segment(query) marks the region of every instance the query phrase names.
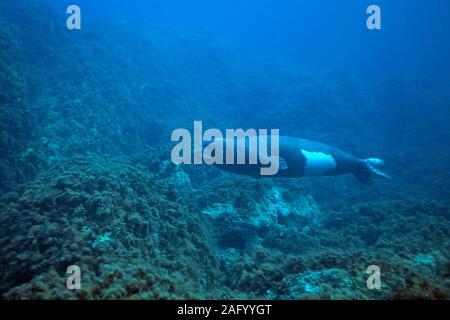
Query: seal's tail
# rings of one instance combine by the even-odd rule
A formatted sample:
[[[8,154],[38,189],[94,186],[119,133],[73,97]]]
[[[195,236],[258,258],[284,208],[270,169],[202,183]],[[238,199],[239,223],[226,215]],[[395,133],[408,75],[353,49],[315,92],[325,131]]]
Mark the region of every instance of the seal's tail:
[[[361,164],[358,168],[353,174],[362,182],[366,184],[370,184],[371,176],[375,175],[385,179],[389,179],[392,178],[380,169],[386,164],[383,160],[375,158],[370,158],[363,160],[361,160]]]

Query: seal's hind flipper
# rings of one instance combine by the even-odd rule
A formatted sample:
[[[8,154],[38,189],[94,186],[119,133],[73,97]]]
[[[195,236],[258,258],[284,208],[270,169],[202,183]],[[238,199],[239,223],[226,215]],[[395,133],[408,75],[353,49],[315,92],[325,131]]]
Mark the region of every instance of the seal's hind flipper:
[[[369,158],[363,161],[365,162],[365,163],[370,172],[376,175],[385,179],[391,179],[391,178],[388,174],[384,173],[381,169],[385,164],[385,162],[383,160],[375,158]]]
[[[371,178],[372,174],[380,177],[386,179],[391,179],[391,177],[387,174],[382,171],[381,168],[385,163],[383,160],[375,158],[369,158],[362,161],[362,165],[353,173],[357,179],[365,184],[371,184]]]

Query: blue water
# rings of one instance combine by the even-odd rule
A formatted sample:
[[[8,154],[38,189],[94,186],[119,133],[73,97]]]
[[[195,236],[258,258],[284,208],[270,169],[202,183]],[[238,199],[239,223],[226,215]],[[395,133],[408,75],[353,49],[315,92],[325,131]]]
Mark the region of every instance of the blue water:
[[[449,275],[450,81],[449,2],[444,0],[315,1],[133,0],[125,1],[5,0],[0,2],[0,177],[0,293],[4,299],[364,299],[449,299]],[[194,131],[194,121],[202,121],[205,129],[280,129],[280,134],[323,142],[360,158],[382,158],[386,163],[383,170],[393,178],[386,180],[372,174],[372,181],[359,181],[352,175],[261,179],[227,172],[208,165],[174,165],[171,156],[173,131],[180,128]],[[66,29],[66,8],[73,3],[81,8],[81,30]],[[366,9],[371,3],[381,7],[381,30],[368,30]],[[366,287],[370,265],[377,265],[381,273],[381,289]],[[81,289],[66,286],[70,265],[81,269]]]
[[[450,24],[447,14],[450,8],[446,0],[429,1],[415,0],[385,1],[381,0],[374,3],[367,1],[353,1],[338,2],[329,0],[309,1],[294,1],[290,0],[274,1],[269,0],[257,1],[217,1],[197,0],[188,2],[175,0],[163,1],[132,1],[111,3],[106,0],[87,1],[81,0],[77,2],[82,6],[87,19],[97,19],[101,18],[126,21],[131,24],[140,23],[171,27],[199,29],[231,40],[235,45],[250,51],[259,56],[274,56],[299,66],[317,69],[341,67],[356,72],[367,73],[367,78],[372,78],[373,74],[384,76],[392,72],[436,72],[449,71],[447,60],[450,46],[447,34]],[[367,18],[366,9],[371,4],[378,4],[382,10],[382,31],[371,32],[364,26]],[[55,7],[62,11],[72,2],[53,0]]]

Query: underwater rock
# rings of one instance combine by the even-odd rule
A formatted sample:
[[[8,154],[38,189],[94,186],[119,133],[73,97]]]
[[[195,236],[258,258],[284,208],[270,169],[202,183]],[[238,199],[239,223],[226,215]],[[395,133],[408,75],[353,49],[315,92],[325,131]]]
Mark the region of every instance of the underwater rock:
[[[354,278],[349,275],[345,270],[335,268],[326,269],[317,271],[310,271],[287,277],[282,280],[290,284],[289,293],[290,299],[299,299],[316,297],[316,298],[339,299],[345,299],[350,293],[354,285]],[[346,295],[341,293],[347,291]]]
[[[317,205],[311,197],[306,195],[296,195],[295,200],[288,202],[284,200],[282,194],[288,192],[278,187],[272,187],[266,191],[263,195],[259,194],[259,190],[255,190],[255,196],[250,195],[249,199],[253,199],[254,208],[248,208],[246,205],[239,207],[239,202],[233,201],[226,203],[212,203],[212,205],[202,211],[202,214],[210,219],[218,239],[218,246],[224,249],[231,248],[243,250],[252,245],[272,229],[294,228],[298,230],[309,225],[314,224],[320,214],[320,211]]]
[[[171,201],[167,195],[171,186],[155,180],[155,176],[144,168],[132,165],[124,159],[106,161],[96,157],[70,159],[48,172],[39,175],[35,181],[23,186],[0,200],[0,221],[3,227],[0,233],[0,270],[2,277],[0,291],[4,298],[125,298],[143,296],[157,298],[162,296],[185,298],[195,294],[204,296],[206,288],[201,286],[216,270],[216,259],[208,243],[208,233],[205,225],[199,217],[181,205]],[[83,291],[70,292],[63,287],[66,267],[73,264],[79,265],[83,273]],[[133,265],[140,266],[146,270],[140,280],[133,272],[129,273]],[[192,283],[161,277],[175,273],[181,277],[191,279]],[[99,271],[105,265],[114,266],[114,273]],[[109,277],[117,278],[120,273],[123,280],[112,281]]]

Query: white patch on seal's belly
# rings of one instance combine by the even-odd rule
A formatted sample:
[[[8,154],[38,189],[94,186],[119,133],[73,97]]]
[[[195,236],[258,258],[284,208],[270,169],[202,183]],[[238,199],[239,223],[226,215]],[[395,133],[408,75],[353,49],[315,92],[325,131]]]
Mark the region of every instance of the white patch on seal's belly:
[[[304,169],[304,176],[317,176],[327,172],[328,171],[336,168],[337,164],[332,156],[324,153],[318,152],[310,152],[303,150],[301,151],[306,158],[306,163]]]

